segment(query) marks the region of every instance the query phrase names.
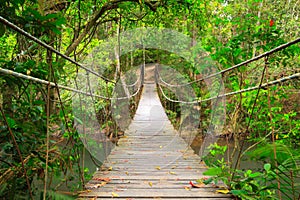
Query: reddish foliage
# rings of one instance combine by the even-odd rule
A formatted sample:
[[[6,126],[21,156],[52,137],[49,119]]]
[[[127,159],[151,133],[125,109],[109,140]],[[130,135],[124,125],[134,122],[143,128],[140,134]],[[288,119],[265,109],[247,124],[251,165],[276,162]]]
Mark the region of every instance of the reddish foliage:
[[[188,183],[194,188],[200,188],[204,186],[205,184],[204,183],[196,184],[195,184],[191,181]]]
[[[271,28],[274,24],[275,22],[272,18],[269,23],[269,24]]]

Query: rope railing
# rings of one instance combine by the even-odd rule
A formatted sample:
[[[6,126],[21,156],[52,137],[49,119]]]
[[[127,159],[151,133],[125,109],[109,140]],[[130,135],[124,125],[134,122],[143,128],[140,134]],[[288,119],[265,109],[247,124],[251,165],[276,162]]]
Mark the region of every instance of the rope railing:
[[[172,99],[166,95],[162,88],[160,83],[157,82],[157,84],[164,98],[168,100],[169,101],[176,103],[191,104],[206,102],[215,99],[221,98],[238,94],[251,91],[256,90],[260,88],[265,88],[270,86],[273,85],[281,83],[294,79],[300,78],[300,73],[296,73],[294,74],[289,76],[283,77],[279,79],[265,83],[264,83],[261,85],[254,86],[249,88],[243,89],[236,91],[218,95],[219,96],[210,97],[210,98],[194,100],[189,102],[187,101],[176,100]]]
[[[216,96],[204,99],[198,99],[190,101],[184,101],[172,99],[166,95],[162,87],[160,86],[165,86],[173,88],[176,87],[181,87],[190,85],[197,82],[202,81],[206,79],[211,78],[215,76],[220,75],[224,73],[255,61],[274,53],[284,49],[292,45],[300,42],[300,38],[297,38],[297,39],[279,46],[271,50],[250,59],[241,63],[215,73],[206,76],[194,81],[182,84],[178,84],[176,85],[169,83],[164,80],[159,72],[158,68],[156,65],[155,72],[155,76],[156,82],[161,93],[163,97],[169,101],[176,103],[191,104],[200,103],[213,100],[213,99],[222,98],[228,96],[234,95],[255,90],[266,87],[276,84],[284,82],[290,80],[295,79],[300,77],[300,74],[298,73],[288,76],[269,82],[249,88],[243,89],[236,91],[218,95]]]
[[[37,38],[33,36],[29,33],[19,27],[1,16],[0,17],[0,22],[11,28],[21,34],[49,50],[60,56],[66,60],[85,70],[85,71],[94,75],[98,77],[107,82],[113,83],[116,84],[115,82],[103,76],[89,68],[69,57],[63,54],[49,45]],[[82,91],[66,86],[58,84],[57,85],[59,88],[63,89],[77,93],[84,94],[84,95],[97,97],[102,99],[111,100],[118,100],[130,98],[138,94],[142,83],[141,78],[142,73],[141,73],[137,80],[132,84],[127,85],[122,83],[121,84],[127,87],[133,87],[137,85],[140,81],[140,84],[137,91],[133,94],[129,96],[119,97],[115,98],[111,97],[107,97],[100,95],[89,93]],[[3,73],[17,77],[22,78],[33,81],[48,85],[49,84],[52,86],[56,86],[55,82],[51,82],[30,76],[15,72],[11,70],[0,68],[0,72]],[[143,71],[141,68],[141,72]]]
[[[272,49],[272,50],[266,52],[252,58],[233,66],[215,73],[211,74],[196,80],[181,84],[170,84],[163,80],[158,71],[158,76],[161,81],[161,82],[170,87],[181,87],[190,85],[204,80],[207,79],[214,77],[218,75],[221,75],[227,72],[240,67],[248,64],[255,61],[268,56],[274,53],[284,49],[292,45],[296,44],[300,42],[300,38],[298,38],[290,42],[288,42],[277,47]]]
[[[15,77],[24,79],[32,81],[46,85],[49,85],[55,87],[57,86],[58,88],[66,90],[80,94],[86,95],[87,96],[91,96],[107,100],[117,100],[128,99],[138,94],[141,88],[141,86],[142,84],[140,80],[140,85],[135,93],[129,96],[119,97],[107,97],[92,93],[88,93],[77,89],[59,84],[57,84],[53,82],[41,79],[13,71],[8,69],[4,69],[0,67],[0,73],[8,75],[16,76]]]
[[[143,75],[140,75],[134,83],[130,84],[121,84],[124,86],[128,87],[132,87],[136,86],[140,81],[141,83],[141,76]]]
[[[73,59],[66,55],[55,49],[51,46],[47,44],[39,39],[33,36],[29,33],[24,30],[11,22],[1,16],[0,17],[0,22],[11,28],[21,34],[35,42],[40,45],[51,51],[56,54],[68,61],[83,69],[108,82],[114,83],[114,81],[110,80],[107,78],[94,71],[80,63],[79,63]]]

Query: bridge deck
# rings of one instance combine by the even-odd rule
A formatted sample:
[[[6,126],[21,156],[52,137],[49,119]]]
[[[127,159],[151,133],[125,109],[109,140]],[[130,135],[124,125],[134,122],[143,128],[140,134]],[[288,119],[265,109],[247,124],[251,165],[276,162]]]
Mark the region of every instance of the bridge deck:
[[[102,171],[97,171],[94,175],[93,179],[88,183],[88,188],[93,188],[91,191],[81,194],[80,198],[107,199],[105,198],[133,199],[181,199],[185,198],[192,199],[231,199],[229,195],[220,194],[215,192],[216,188],[209,186],[204,186],[200,188],[190,188],[189,181],[194,181],[202,177],[202,172],[205,171],[205,166],[200,163],[200,159],[186,143],[183,139],[179,137],[167,117],[157,94],[155,84],[145,84],[140,102],[134,118],[124,138],[120,139],[117,147],[111,152],[103,166]],[[103,180],[109,181],[105,184]]]

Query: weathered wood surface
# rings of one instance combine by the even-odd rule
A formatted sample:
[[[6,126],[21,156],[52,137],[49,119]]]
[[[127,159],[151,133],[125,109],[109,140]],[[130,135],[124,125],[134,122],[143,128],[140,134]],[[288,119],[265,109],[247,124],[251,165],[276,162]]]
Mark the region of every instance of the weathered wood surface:
[[[189,181],[194,181],[205,176],[201,175],[207,168],[202,164],[200,159],[176,132],[167,117],[156,92],[156,85],[150,83],[144,85],[143,93],[134,119],[124,137],[119,141],[118,145],[111,153],[102,167],[101,171],[97,171],[94,175],[93,179],[86,185],[88,192],[82,193],[79,197],[87,199],[104,199],[108,198],[131,199],[186,199],[220,199],[218,200],[232,199],[230,195],[219,194],[215,192],[218,188],[207,185],[200,188],[190,188]],[[102,179],[110,180],[106,183]]]

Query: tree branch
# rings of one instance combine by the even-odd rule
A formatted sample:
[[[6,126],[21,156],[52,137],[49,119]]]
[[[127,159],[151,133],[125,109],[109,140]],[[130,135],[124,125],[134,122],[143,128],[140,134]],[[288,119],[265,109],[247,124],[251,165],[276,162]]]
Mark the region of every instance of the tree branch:
[[[117,9],[121,3],[126,2],[133,2],[138,3],[141,1],[137,0],[116,0],[107,3],[101,7],[101,9],[97,11],[90,21],[89,20],[85,26],[85,27],[81,33],[67,49],[65,53],[65,55],[69,56],[76,48],[86,36],[90,31],[92,27],[97,25],[97,22],[101,16],[103,16],[106,11]],[[159,1],[144,1],[144,4],[147,6],[154,12],[156,11],[158,6],[159,6]]]

